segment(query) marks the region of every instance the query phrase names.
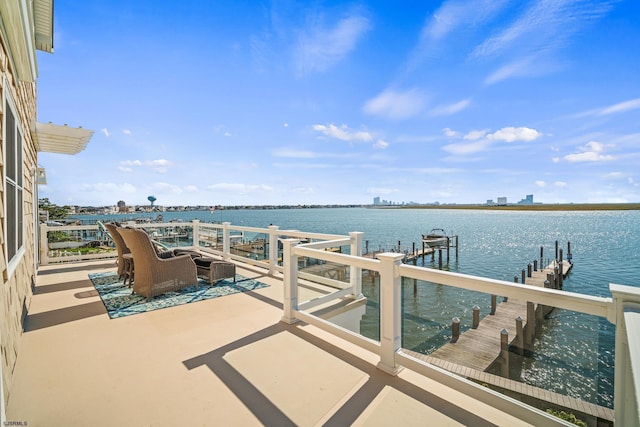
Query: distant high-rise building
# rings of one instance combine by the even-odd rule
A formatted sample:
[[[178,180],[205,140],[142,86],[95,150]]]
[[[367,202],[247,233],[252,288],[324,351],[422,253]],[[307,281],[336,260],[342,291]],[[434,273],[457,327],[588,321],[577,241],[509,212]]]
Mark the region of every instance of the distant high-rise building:
[[[376,205],[380,205],[380,197],[374,197],[373,200],[373,204]]]
[[[497,205],[501,205],[502,206],[507,205],[507,197],[498,197],[497,200]]]
[[[118,212],[126,212],[127,210],[125,201],[119,200],[117,203]]]
[[[529,195],[526,195],[526,197],[518,202],[519,205],[532,205],[533,203],[533,194]]]

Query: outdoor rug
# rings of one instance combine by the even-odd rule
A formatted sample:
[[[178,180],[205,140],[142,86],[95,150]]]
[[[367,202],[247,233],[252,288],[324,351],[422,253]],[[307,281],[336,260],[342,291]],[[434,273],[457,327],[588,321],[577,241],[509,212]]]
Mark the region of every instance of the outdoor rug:
[[[180,290],[159,295],[149,299],[132,293],[132,289],[126,285],[120,280],[115,272],[89,274],[89,278],[102,299],[110,318],[118,318],[126,316],[185,304],[263,288],[269,285],[236,274],[236,284],[230,278],[219,282],[211,287],[206,280],[198,279],[198,291],[194,285]]]

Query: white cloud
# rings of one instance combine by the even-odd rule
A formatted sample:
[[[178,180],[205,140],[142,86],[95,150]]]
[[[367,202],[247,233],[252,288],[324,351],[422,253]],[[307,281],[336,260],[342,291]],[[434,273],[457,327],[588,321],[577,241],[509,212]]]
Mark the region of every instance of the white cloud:
[[[453,154],[464,155],[470,154],[482,151],[490,145],[490,141],[485,139],[469,143],[455,143],[446,145],[442,147],[443,150]]]
[[[359,131],[352,131],[345,125],[338,127],[332,123],[328,125],[313,125],[313,130],[314,130],[332,138],[333,138],[349,142],[356,142],[360,141],[364,142],[368,142],[373,140],[373,136],[369,132]]]
[[[456,138],[460,136],[460,132],[455,131],[449,128],[445,128],[444,127],[443,132],[447,137],[452,138]]]
[[[389,145],[390,144],[381,139],[374,144],[374,148],[381,149],[386,149]]]
[[[563,181],[558,181],[554,182],[554,185],[559,188],[563,188],[567,186],[567,183]]]
[[[546,182],[541,180],[537,180],[539,181],[535,181],[535,185],[538,187],[542,187],[541,188],[546,186]]]
[[[142,166],[142,162],[138,160],[126,160],[120,162],[120,165],[125,166]]]
[[[465,99],[458,102],[452,104],[440,106],[435,108],[431,110],[429,114],[432,116],[446,116],[455,114],[467,108],[471,103],[469,99]]]
[[[289,128],[289,124],[287,123],[283,123],[283,127],[287,128],[288,126]]]
[[[532,141],[542,136],[542,133],[534,129],[523,127],[506,127],[499,130],[492,134],[487,135],[487,138],[494,140],[499,140],[507,142],[522,141]]]
[[[194,193],[198,192],[198,190],[197,186],[193,185],[188,185],[184,187],[184,191],[188,193]]]
[[[299,39],[298,47],[295,53],[297,73],[303,75],[309,72],[321,72],[330,68],[346,57],[355,47],[357,43],[370,28],[370,22],[365,16],[354,14],[339,21],[331,28],[323,27],[321,23],[305,28]]]
[[[470,154],[482,151],[488,148],[494,143],[500,141],[508,142],[521,141],[531,141],[536,139],[543,134],[531,128],[521,127],[505,127],[493,133],[488,133],[488,130],[477,130],[471,131],[464,135],[463,139],[470,142],[451,143],[442,147],[443,150],[453,154],[464,155]],[[445,134],[450,137],[459,137],[459,133],[452,131],[448,128],[445,128]]]
[[[488,131],[484,130],[478,130],[476,131],[471,131],[464,135],[463,139],[466,140],[471,140],[471,141],[479,139],[484,138]]]
[[[425,95],[416,89],[411,89],[403,92],[387,89],[375,97],[367,101],[363,107],[363,111],[368,114],[380,116],[395,120],[407,119],[416,115],[421,112],[426,102]]]
[[[581,147],[579,153],[570,154],[565,156],[564,159],[569,162],[591,162],[606,161],[613,160],[614,156],[603,154],[606,145],[596,141],[589,141],[585,146]]]
[[[128,135],[132,135],[132,134],[131,130],[127,129],[123,129],[122,132],[123,134]]]
[[[111,135],[107,128],[102,128],[101,130],[106,137],[109,137]]]

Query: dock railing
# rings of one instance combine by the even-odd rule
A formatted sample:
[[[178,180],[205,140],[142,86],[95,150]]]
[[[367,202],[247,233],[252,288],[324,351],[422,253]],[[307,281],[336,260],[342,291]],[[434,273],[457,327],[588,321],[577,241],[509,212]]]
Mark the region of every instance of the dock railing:
[[[186,230],[187,238],[181,241],[176,238],[176,246],[187,246],[237,262],[267,268],[270,275],[283,274],[284,304],[282,321],[292,323],[302,320],[377,354],[379,358],[378,368],[394,376],[405,367],[445,384],[482,402],[508,411],[517,417],[536,425],[558,425],[558,419],[509,397],[461,378],[446,370],[413,357],[401,348],[402,312],[401,289],[402,278],[413,279],[561,308],[604,318],[616,326],[615,347],[614,410],[616,426],[640,426],[640,288],[614,284],[609,285],[611,297],[598,297],[545,288],[519,285],[515,283],[402,264],[403,253],[379,253],[376,259],[362,257],[363,232],[351,232],[348,236],[287,230],[272,225],[267,228],[235,226],[230,223],[214,224],[194,222],[139,224],[126,224],[134,227],[158,230],[175,229]],[[315,307],[337,299],[362,300],[362,270],[366,270],[380,276],[380,341],[374,340],[323,319],[309,312]],[[80,241],[88,239],[105,242],[99,225],[49,227],[42,223],[40,230],[40,264],[117,257],[115,247],[111,252],[87,254],[55,249],[49,245],[49,233],[58,233],[55,240]],[[345,275],[338,279],[305,272],[305,260],[310,260],[344,267]],[[309,301],[299,301],[298,285],[307,279],[328,286],[333,291]],[[161,231],[156,237],[165,236]]]

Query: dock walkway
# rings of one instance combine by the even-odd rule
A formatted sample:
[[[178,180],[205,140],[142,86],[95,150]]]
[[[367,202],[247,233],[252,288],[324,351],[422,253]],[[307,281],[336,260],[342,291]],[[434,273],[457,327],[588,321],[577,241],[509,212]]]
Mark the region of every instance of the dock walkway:
[[[476,329],[469,329],[460,335],[455,343],[451,342],[444,345],[429,356],[481,371],[487,370],[501,355],[501,331],[505,329],[510,332],[508,338],[508,344],[512,345],[516,338],[516,319],[520,316],[523,320],[523,327],[527,328],[527,302],[513,299],[498,303],[494,315],[489,314],[482,319]],[[531,276],[526,278],[525,285],[543,287],[548,274],[554,273],[555,261],[542,270],[532,271]],[[564,277],[570,271],[572,264],[563,260],[562,272]]]

